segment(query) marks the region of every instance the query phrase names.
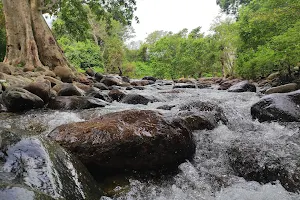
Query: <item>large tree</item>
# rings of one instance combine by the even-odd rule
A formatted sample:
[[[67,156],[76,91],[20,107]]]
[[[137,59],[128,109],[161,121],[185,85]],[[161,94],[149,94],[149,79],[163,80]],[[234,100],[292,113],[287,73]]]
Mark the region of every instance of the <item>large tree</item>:
[[[6,54],[4,62],[15,66],[23,66],[29,69],[33,69],[39,67],[47,66],[52,70],[57,66],[70,67],[68,62],[63,54],[54,37],[43,16],[44,13],[56,14],[58,10],[68,15],[70,12],[77,16],[79,20],[67,22],[69,27],[76,27],[76,24],[86,19],[87,14],[84,10],[84,5],[89,5],[95,14],[100,17],[105,17],[115,19],[124,23],[130,23],[133,17],[133,13],[136,9],[136,4],[135,0],[112,0],[108,1],[90,0],[2,0],[6,24],[7,44]]]

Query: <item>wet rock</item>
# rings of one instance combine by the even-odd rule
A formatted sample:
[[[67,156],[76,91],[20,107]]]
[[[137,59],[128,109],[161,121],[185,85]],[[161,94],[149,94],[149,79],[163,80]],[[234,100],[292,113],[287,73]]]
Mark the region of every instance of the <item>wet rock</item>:
[[[50,100],[48,105],[47,107],[51,109],[58,110],[67,110],[86,109],[100,107],[104,107],[109,104],[108,103],[96,98],[81,96],[58,96],[55,98]]]
[[[290,92],[295,91],[300,88],[298,86],[296,83],[290,83],[288,84],[287,84],[275,87],[270,88],[266,90],[265,94],[280,93],[286,93]]]
[[[211,86],[207,84],[188,84],[182,83],[184,84],[177,84],[173,86],[173,89],[180,88],[197,88],[201,89],[206,88]]]
[[[196,102],[191,102],[185,105],[180,106],[179,111],[177,114],[178,117],[173,120],[178,121],[182,121],[186,127],[187,127],[191,130],[198,130],[209,129],[209,130],[213,129],[217,126],[219,121],[224,122],[222,123],[227,124],[228,121],[222,109],[218,106],[209,102],[195,101]]]
[[[145,87],[143,86],[134,86],[133,88],[137,90],[145,90]]]
[[[129,94],[127,95],[123,98],[121,102],[123,103],[130,104],[140,104],[147,105],[150,101],[151,103],[155,102],[159,101],[153,98],[148,98],[138,94]]]
[[[300,120],[300,90],[298,90],[293,92],[287,93],[282,93],[272,94],[265,96],[256,103],[251,107],[251,114],[253,118],[253,119],[257,119],[261,122],[266,121],[273,121],[290,122],[294,121],[299,122]]]
[[[123,82],[122,83],[122,78],[118,76],[104,76],[101,81],[101,83],[102,83],[109,87],[110,86],[112,86],[117,85],[117,86],[122,84]]]
[[[96,81],[100,82],[104,77],[101,73],[97,72],[94,76],[95,76]]]
[[[203,84],[207,84],[209,85],[214,84],[218,84],[222,82],[222,78],[218,77],[202,77],[204,78],[199,78],[198,81]]]
[[[132,86],[144,86],[154,84],[154,81],[150,80],[141,80],[137,81],[134,81],[130,83]]]
[[[287,142],[282,141],[281,143],[263,142],[252,141],[248,139],[244,141],[235,141],[230,147],[227,151],[229,159],[229,163],[232,168],[237,175],[242,177],[249,181],[255,181],[266,184],[264,183],[274,182],[279,180],[282,186],[287,190],[291,192],[300,192],[300,163],[298,158],[299,150],[296,145],[292,141],[286,140]]]
[[[3,156],[0,160],[0,183],[1,187],[0,192],[0,199],[6,195],[16,195],[17,193],[25,195],[29,195],[28,198],[40,197],[39,199],[57,199],[62,198],[68,200],[79,199],[99,199],[101,195],[101,191],[96,186],[95,182],[87,170],[80,162],[58,145],[41,137],[35,136],[27,136],[23,130],[0,129],[1,145],[0,151]],[[7,185],[16,184],[20,187],[12,186],[3,186],[3,184]],[[20,196],[16,199],[26,199],[25,196]],[[32,192],[25,188],[31,188],[29,189],[39,192]]]
[[[41,98],[34,94],[24,89],[15,87],[12,87],[3,92],[2,96],[3,102],[8,111],[13,112],[20,112],[36,108],[41,108],[44,106],[44,102]]]
[[[33,190],[28,187],[17,185],[0,185],[0,199],[3,200],[55,200],[55,198],[53,198],[50,196],[40,192],[36,191]]]
[[[101,90],[109,90],[109,89],[105,84],[101,83],[95,83],[93,86]]]
[[[194,84],[177,84],[173,86],[173,89],[180,88],[196,88],[196,85]]]
[[[123,76],[121,77],[123,82],[128,83],[130,83],[130,81],[129,77]]]
[[[92,91],[87,94],[88,97],[91,97],[104,100],[104,101],[109,102],[110,102],[110,103],[114,100],[111,98],[106,94],[102,92],[101,91],[101,90],[97,91]]]
[[[150,76],[146,76],[141,79],[143,80],[150,80],[154,82],[156,82],[157,78]]]
[[[34,82],[33,82],[23,88],[30,92],[36,95],[41,98],[44,102],[44,103],[48,103],[48,102],[50,98],[50,94],[51,84],[49,80],[38,80]]]
[[[155,109],[169,110],[170,110],[176,106],[174,105],[162,105],[164,106],[160,106]]]
[[[192,157],[195,151],[195,144],[191,133],[183,127],[179,126],[174,126],[164,120],[161,114],[157,112],[148,110],[126,110],[126,111],[111,113],[89,121],[64,125],[58,127],[48,135],[51,139],[57,142],[78,156],[82,162],[88,166],[93,167],[100,173],[107,170],[112,171],[127,170],[142,170],[162,168],[173,167],[184,161]]]
[[[85,73],[90,76],[93,77],[94,77],[96,73],[95,73],[93,69],[89,68],[87,69],[86,69]]]
[[[112,89],[108,94],[108,96],[112,99],[116,101],[120,101],[124,98],[126,94],[123,92],[117,89]]]
[[[236,84],[235,84],[228,89],[228,92],[256,92],[256,86],[254,84],[250,83],[247,81],[243,81],[241,82],[240,82]]]
[[[239,79],[234,79],[230,80],[222,80],[224,81],[220,82],[220,86],[219,86],[218,90],[226,90],[230,88],[232,86],[240,81]]]
[[[133,87],[126,87],[126,90],[133,90]]]
[[[58,92],[57,95],[60,96],[82,96],[84,95],[84,91],[79,88],[76,86],[70,83],[66,83],[61,86],[61,88],[56,92]]]

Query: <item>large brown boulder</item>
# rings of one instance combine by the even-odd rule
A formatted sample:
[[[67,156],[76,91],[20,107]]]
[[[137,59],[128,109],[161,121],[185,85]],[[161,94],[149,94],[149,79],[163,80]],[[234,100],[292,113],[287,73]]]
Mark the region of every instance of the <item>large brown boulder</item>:
[[[148,110],[128,110],[124,111],[107,114],[95,119],[89,121],[64,125],[58,127],[48,135],[51,139],[57,142],[78,156],[83,163],[98,170],[123,170],[127,169],[132,170],[142,170],[172,167],[176,166],[187,159],[192,157],[195,151],[195,144],[191,132],[179,125],[175,126],[167,122],[160,113]]]
[[[50,81],[46,80],[38,80],[34,82],[33,82],[23,88],[30,92],[38,96],[46,103],[49,101],[50,96],[51,92],[50,94],[51,85]]]
[[[34,94],[24,89],[15,87],[12,87],[3,92],[2,96],[3,102],[8,111],[15,112],[20,112],[36,108],[41,108],[44,106],[44,102],[41,98]]]

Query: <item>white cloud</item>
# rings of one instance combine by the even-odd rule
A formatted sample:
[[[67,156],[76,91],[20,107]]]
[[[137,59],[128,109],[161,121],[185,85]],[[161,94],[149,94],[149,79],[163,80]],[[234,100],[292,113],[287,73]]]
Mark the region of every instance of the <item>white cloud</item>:
[[[133,26],[136,32],[136,36],[135,40],[142,40],[150,33],[156,30],[160,30],[176,32],[180,31],[184,28],[188,28],[190,30],[199,26],[201,26],[203,31],[208,31],[209,27],[213,20],[219,13],[220,9],[216,4],[216,0],[184,0],[186,1],[178,0],[137,0],[137,9],[136,14],[139,18],[140,22],[139,24],[133,23]]]

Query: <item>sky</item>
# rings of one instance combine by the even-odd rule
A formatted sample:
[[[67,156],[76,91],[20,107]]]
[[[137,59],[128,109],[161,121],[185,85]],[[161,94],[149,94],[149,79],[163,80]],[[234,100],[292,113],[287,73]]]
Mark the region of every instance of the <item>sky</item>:
[[[137,10],[135,14],[139,19],[140,23],[138,24],[134,22],[133,27],[136,33],[135,32],[136,37],[132,40],[144,40],[147,35],[157,30],[171,31],[175,33],[185,28],[189,29],[189,31],[201,25],[203,32],[207,32],[211,24],[215,18],[220,12],[220,8],[216,4],[216,0],[137,0]]]

